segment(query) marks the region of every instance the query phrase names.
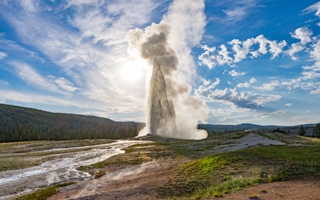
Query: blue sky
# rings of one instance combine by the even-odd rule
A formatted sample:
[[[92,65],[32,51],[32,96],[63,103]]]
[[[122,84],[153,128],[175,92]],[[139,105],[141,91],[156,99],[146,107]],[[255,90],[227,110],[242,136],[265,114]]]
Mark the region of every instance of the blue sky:
[[[207,123],[218,124],[234,124],[245,123],[290,125],[319,122],[320,98],[320,1],[314,0],[297,1],[285,0],[226,0],[222,1],[212,0],[200,1],[184,0],[167,1],[145,0],[27,0],[1,0],[0,5],[0,102],[55,112],[83,114],[106,117],[119,121],[145,121],[144,109],[146,92],[147,79],[150,68],[143,60],[135,59],[128,51],[127,33],[132,29],[138,28],[142,30],[154,23],[168,23],[171,27],[172,35],[170,41],[179,58],[179,72],[184,73],[185,81],[190,84],[190,95],[205,101],[207,108]]]

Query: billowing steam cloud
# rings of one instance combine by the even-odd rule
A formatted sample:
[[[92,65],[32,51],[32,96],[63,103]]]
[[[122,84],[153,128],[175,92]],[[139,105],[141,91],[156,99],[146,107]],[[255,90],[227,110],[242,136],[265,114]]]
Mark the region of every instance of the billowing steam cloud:
[[[190,96],[191,88],[187,81],[191,81],[195,74],[195,67],[194,62],[190,54],[193,46],[199,44],[205,27],[204,0],[174,0],[170,6],[167,13],[160,24],[153,24],[144,30],[138,29],[130,30],[126,38],[129,45],[128,51],[131,56],[137,59],[145,59],[150,67],[149,79],[147,83],[147,98],[146,113],[147,115],[146,128],[138,134],[140,135],[148,133],[168,137],[188,139],[202,139],[207,137],[207,132],[203,130],[198,130],[197,125],[199,121],[205,122],[207,115],[207,108],[204,102],[198,98]]]
[[[206,104],[198,98],[190,96],[191,86],[187,83],[185,78],[178,73],[179,57],[170,44],[170,32],[172,27],[164,21],[159,24],[153,24],[144,30],[138,29],[129,30],[126,39],[129,45],[128,51],[130,55],[139,59],[145,59],[152,68],[147,87],[147,104],[146,108],[147,120],[144,132],[167,137],[189,139],[202,139],[207,137],[207,132],[203,130],[197,130],[197,125],[199,121],[203,121],[207,118]]]
[[[175,93],[174,89],[169,81],[174,71],[177,69],[178,59],[174,51],[169,46],[167,42],[167,36],[169,33],[170,27],[164,24],[158,25],[153,24],[152,27],[154,33],[148,37],[144,39],[138,47],[142,58],[147,60],[152,67],[152,74],[151,76],[148,94],[148,120],[147,124],[151,134],[162,135],[171,132],[171,133],[176,132],[176,128],[174,104],[170,96],[170,90],[173,95]],[[128,38],[143,38],[143,32],[138,29],[128,32]]]

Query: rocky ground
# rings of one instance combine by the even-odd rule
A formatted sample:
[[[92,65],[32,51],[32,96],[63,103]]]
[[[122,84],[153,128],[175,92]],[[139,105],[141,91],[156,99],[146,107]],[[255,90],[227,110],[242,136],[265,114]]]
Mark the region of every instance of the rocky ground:
[[[253,150],[265,146],[275,147],[280,146],[291,146],[297,148],[311,146],[320,149],[320,141],[316,139],[276,133],[253,133],[230,133],[216,136],[200,141],[189,141],[150,137],[142,139],[144,143],[125,148],[126,153],[117,155],[97,164],[81,166],[77,168],[84,173],[91,174],[91,178],[86,180],[78,181],[75,184],[60,188],[56,194],[47,199],[53,200],[62,199],[132,199],[193,199],[197,198],[206,199],[252,199],[320,199],[320,166],[317,160],[311,166],[307,162],[302,165],[294,164],[285,161],[272,159],[266,160],[259,158],[232,161],[232,163],[225,163],[213,171],[206,174],[200,173],[201,180],[194,180],[198,172],[208,168],[192,168],[195,164],[208,156],[220,155],[229,156],[226,152],[230,152],[232,157],[245,155],[249,152],[240,150],[245,149]],[[261,179],[260,184],[254,184],[246,186],[240,190],[223,192],[223,195],[216,195],[207,189],[209,180],[214,184],[218,182],[223,184],[235,178],[245,176],[256,177],[256,173]],[[282,175],[281,167],[285,167],[286,174]],[[272,169],[280,171],[281,178]],[[303,173],[304,165],[309,165],[305,168],[308,173]],[[261,173],[270,173],[268,177]],[[103,172],[102,176],[98,176],[99,172]],[[197,194],[197,190],[204,192]],[[217,176],[213,179],[209,176]],[[295,172],[290,175],[290,171]],[[191,165],[192,170],[188,169]]]

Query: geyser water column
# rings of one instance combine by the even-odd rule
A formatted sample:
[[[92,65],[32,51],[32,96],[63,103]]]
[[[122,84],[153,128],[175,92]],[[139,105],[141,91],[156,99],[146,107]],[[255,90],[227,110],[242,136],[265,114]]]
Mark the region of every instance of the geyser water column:
[[[152,76],[150,82],[150,90],[148,102],[149,110],[149,122],[150,134],[161,135],[161,132],[171,131],[175,131],[175,114],[173,102],[168,100],[166,90],[166,84],[164,76],[160,66],[156,63],[154,63],[152,71]]]
[[[172,132],[176,131],[175,118],[175,113],[173,101],[168,99],[167,89],[170,85],[167,86],[165,76],[171,76],[173,71],[176,70],[176,66],[178,62],[178,60],[173,50],[168,46],[167,41],[167,34],[169,34],[169,26],[163,24],[156,26],[159,32],[152,35],[147,38],[145,42],[141,46],[141,57],[148,60],[149,63],[152,67],[152,75],[150,81],[148,96],[148,125],[151,134],[162,135],[166,132]]]
[[[126,39],[129,45],[128,50],[130,55],[138,59],[145,59],[152,69],[150,80],[147,87],[147,109],[146,113],[147,115],[146,128],[148,133],[168,137],[190,139],[202,139],[207,137],[207,133],[205,131],[197,130],[198,118],[192,117],[188,120],[188,115],[193,117],[193,113],[199,113],[196,109],[203,106],[203,102],[189,96],[188,97],[190,85],[189,87],[184,80],[181,84],[176,78],[175,75],[178,64],[178,58],[175,52],[170,46],[168,42],[168,38],[170,34],[170,26],[164,23],[156,24],[154,23],[143,31],[140,29],[133,29],[128,32]],[[184,113],[181,115],[181,108],[190,112],[191,113]],[[180,109],[179,115],[177,115],[177,107]],[[191,118],[192,123],[189,122]]]

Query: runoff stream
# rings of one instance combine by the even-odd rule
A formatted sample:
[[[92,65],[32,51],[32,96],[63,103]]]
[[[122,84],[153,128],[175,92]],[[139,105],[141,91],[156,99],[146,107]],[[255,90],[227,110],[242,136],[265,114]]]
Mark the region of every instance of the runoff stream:
[[[76,168],[80,166],[85,166],[100,162],[120,153],[125,153],[122,149],[132,145],[145,142],[144,141],[126,140],[120,140],[113,143],[88,146],[45,150],[42,152],[55,151],[78,150],[77,152],[65,153],[61,154],[58,158],[42,163],[41,165],[28,168],[0,172],[0,200],[8,199],[12,199],[13,197],[33,191],[39,188],[54,184],[76,180],[83,180],[93,178],[89,173],[77,170]],[[88,148],[92,148],[89,151]]]

